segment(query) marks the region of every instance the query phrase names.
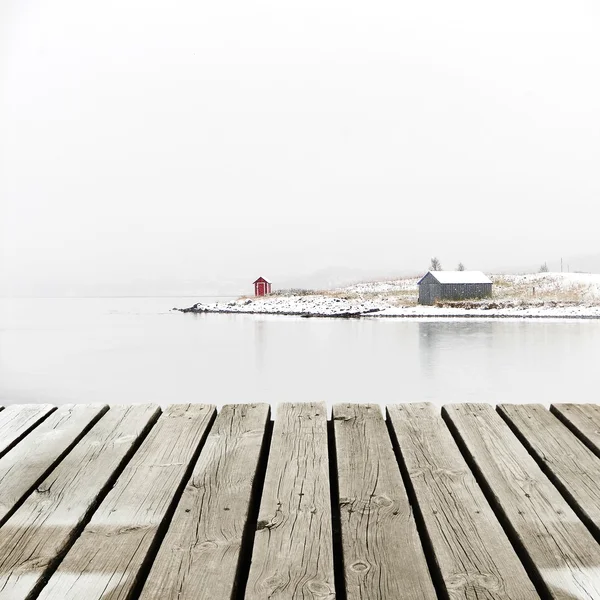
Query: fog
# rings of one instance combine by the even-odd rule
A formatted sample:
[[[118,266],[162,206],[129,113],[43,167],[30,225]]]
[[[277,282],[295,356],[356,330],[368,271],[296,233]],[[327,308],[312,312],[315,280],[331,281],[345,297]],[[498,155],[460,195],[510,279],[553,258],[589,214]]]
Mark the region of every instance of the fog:
[[[592,1],[509,0],[502,3],[452,2],[231,0],[227,2],[157,1],[54,2],[3,0],[0,9],[0,293],[42,295],[230,291],[262,274],[278,282],[310,281],[310,273],[334,268],[367,275],[415,273],[426,269],[433,254],[449,269],[461,261],[469,268],[488,270],[548,263],[557,269],[561,257],[597,253],[600,186],[600,7]]]

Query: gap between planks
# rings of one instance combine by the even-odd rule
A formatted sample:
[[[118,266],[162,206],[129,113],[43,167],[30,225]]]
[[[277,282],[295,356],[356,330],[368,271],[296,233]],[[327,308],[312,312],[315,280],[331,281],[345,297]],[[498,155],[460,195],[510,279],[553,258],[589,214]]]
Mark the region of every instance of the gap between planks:
[[[559,590],[561,581],[564,585],[564,582],[569,580],[569,578],[562,575],[562,579],[557,583],[550,583],[555,587],[551,587],[552,592],[550,597],[556,598],[561,597],[568,597],[566,596],[560,596],[557,590]],[[483,478],[476,461],[472,461],[471,465],[474,469],[475,473],[478,477],[478,478],[482,485],[481,486],[485,491],[486,487],[486,483],[485,478]],[[23,444],[23,440],[27,440],[33,433],[37,429],[33,428],[28,432],[29,436],[22,436],[20,442],[17,444],[13,444],[11,451],[12,452],[21,445]],[[330,520],[331,523],[335,524],[335,510],[332,510],[332,506],[331,504],[333,495],[329,497],[330,509],[331,513]],[[339,579],[337,573],[334,578],[337,584],[338,590],[338,600],[342,600],[341,595],[343,592],[338,583]],[[238,568],[243,569],[247,563],[245,562],[246,560],[244,557],[244,548],[242,548],[242,552],[239,565],[242,565]],[[328,485],[330,485],[329,489],[331,494],[335,493],[334,492],[333,485],[331,485],[331,481],[335,474],[335,473],[329,473],[329,478]],[[326,443],[327,448],[326,449],[325,456],[328,456],[327,452],[331,453],[332,449],[335,453],[335,447],[332,448],[331,445]],[[459,442],[459,446],[462,446],[463,453],[465,451],[466,447],[462,441],[460,434],[457,438]],[[246,530],[247,532],[248,526],[252,524],[252,520],[249,516],[245,523]],[[578,431],[577,426],[575,425],[571,425],[571,429],[574,431]],[[547,580],[544,584],[544,591],[548,590],[548,583]],[[330,424],[327,424],[327,427],[334,427],[334,421],[330,421]],[[449,419],[446,414],[446,419],[448,423],[452,425],[452,419]],[[334,463],[328,459],[329,466],[331,469]],[[581,431],[577,437],[584,437]],[[336,571],[340,568],[336,562],[336,564]],[[500,513],[501,518],[504,516],[501,510]],[[595,445],[592,443],[588,441],[588,445]],[[546,575],[546,580],[550,579],[548,575]],[[577,593],[572,588],[571,590],[573,593]],[[240,578],[239,574],[236,579]],[[523,443],[522,439],[519,443]],[[585,577],[589,577],[588,573]],[[326,593],[330,594],[333,592],[328,592]],[[49,417],[47,414],[45,418]],[[456,431],[454,431],[454,432],[456,436]],[[556,486],[556,482],[552,482],[555,484]],[[251,510],[250,508],[250,512],[247,514],[250,514]],[[516,547],[519,547],[518,543]],[[244,577],[242,574],[242,580]],[[571,585],[569,582],[567,585]],[[323,597],[329,597],[328,595]],[[300,404],[296,406],[301,406]],[[239,589],[237,593],[239,594]],[[2,597],[0,594],[0,598]],[[522,552],[522,546],[521,549]],[[589,439],[589,434],[588,437]],[[596,446],[597,448],[597,443]],[[0,463],[1,465],[1,460]],[[509,529],[510,531],[510,526]],[[343,563],[342,566],[343,568]]]
[[[597,574],[600,563],[600,547],[587,528],[504,421],[491,405],[466,403],[443,406],[443,415],[487,498],[505,529],[542,597],[561,599],[587,599],[600,598],[600,579]]]
[[[115,484],[98,508],[39,596],[40,600],[60,598],[64,600],[105,600],[132,597],[141,587],[201,448],[216,412],[214,407],[200,404],[169,405],[162,413],[148,435],[121,473]]]

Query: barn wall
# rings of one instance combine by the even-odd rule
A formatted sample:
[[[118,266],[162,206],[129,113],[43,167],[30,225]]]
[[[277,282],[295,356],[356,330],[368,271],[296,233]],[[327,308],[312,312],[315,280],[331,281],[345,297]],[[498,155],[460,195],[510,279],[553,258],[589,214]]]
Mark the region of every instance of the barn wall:
[[[427,279],[435,281],[434,277],[423,279],[423,281],[419,286],[419,304],[430,305],[434,304],[438,300],[453,300],[476,299],[488,297],[492,297],[492,283],[450,284],[427,283]]]
[[[435,302],[436,297],[439,297],[440,291],[440,285],[431,273],[427,273],[422,279],[419,285],[419,291],[418,304],[430,305]]]
[[[466,284],[442,284],[440,298],[450,300],[476,299],[480,298],[491,297],[492,293],[492,283],[468,283]]]
[[[441,297],[441,285],[437,283],[421,283],[419,287],[419,304],[430,305],[434,304],[437,299]]]

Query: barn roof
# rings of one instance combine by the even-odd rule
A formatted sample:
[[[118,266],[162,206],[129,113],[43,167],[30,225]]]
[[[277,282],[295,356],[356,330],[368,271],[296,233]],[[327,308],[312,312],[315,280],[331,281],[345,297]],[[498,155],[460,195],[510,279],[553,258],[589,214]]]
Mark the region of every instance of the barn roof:
[[[272,283],[271,281],[263,277],[260,277],[254,281],[253,284],[257,283],[258,282],[263,281],[267,283]]]
[[[493,283],[482,271],[428,271],[440,284],[454,284],[477,283]],[[417,282],[421,283],[427,274]]]

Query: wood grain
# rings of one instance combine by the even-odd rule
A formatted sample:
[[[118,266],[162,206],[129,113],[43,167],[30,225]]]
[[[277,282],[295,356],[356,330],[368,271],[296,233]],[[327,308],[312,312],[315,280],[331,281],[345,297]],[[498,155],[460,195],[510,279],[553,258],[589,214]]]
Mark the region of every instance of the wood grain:
[[[0,459],[0,524],[4,523],[14,510],[35,487],[58,463],[97,420],[109,409],[107,405],[63,405],[55,411],[14,448]]]
[[[449,598],[465,600],[475,598],[494,600],[533,600],[539,597],[523,566],[440,415],[439,409],[428,403],[388,406],[388,414],[407,473],[410,479],[439,573],[439,578]]]
[[[425,599],[437,599],[411,508],[381,409],[376,405],[343,404],[333,406],[335,441],[346,595],[348,600]]]
[[[556,416],[583,441],[590,450],[600,457],[600,405],[594,404],[575,404],[561,403],[551,405],[550,410]]]
[[[159,409],[152,405],[115,406],[106,413],[68,455],[36,489],[10,518],[0,530],[0,600],[16,600],[34,597],[42,584],[72,543],[105,492],[112,485],[123,463],[127,461],[141,436],[148,430],[159,414]]]
[[[25,405],[11,405],[0,412],[0,457],[7,452],[50,414],[56,408],[48,404],[27,404]]]
[[[284,404],[278,405],[261,503],[252,559],[245,598],[251,600],[329,600],[335,599],[333,562],[331,500],[330,496],[326,408],[323,403]]]
[[[458,404],[443,407],[444,415],[460,442],[492,505],[511,535],[511,541],[522,551],[533,576],[549,597],[564,600],[600,598],[600,547],[560,493],[543,472],[492,406],[481,404]]]
[[[498,407],[500,412],[512,427],[521,441],[537,461],[540,466],[569,502],[571,506],[597,538],[600,539],[600,459],[553,415],[543,406],[538,404],[516,405],[505,404]]]
[[[492,406],[475,404],[445,407],[442,418],[429,404],[391,406],[387,425],[376,405],[336,405],[329,429],[323,403],[279,404],[272,439],[268,405],[232,405],[224,407],[211,426],[214,409],[197,405],[170,406],[161,417],[156,406],[63,406],[38,418],[14,408],[5,420],[9,450],[0,459],[0,599],[103,600],[329,600],[345,600],[434,600],[436,595],[445,600],[596,600],[600,598],[600,547],[590,530],[596,531],[600,504],[599,477],[600,411],[596,405],[556,405],[553,416],[540,406]],[[335,525],[341,516],[340,538],[332,536],[331,480],[333,484]]]
[[[270,406],[264,404],[249,405],[224,405],[209,434],[189,482],[186,487],[141,594],[140,600],[229,600],[234,597],[242,540],[249,513],[252,489],[264,441]]]
[[[130,597],[146,560],[151,557],[151,549],[159,530],[174,503],[179,497],[177,492],[185,482],[184,478],[198,454],[199,448],[216,412],[212,405],[172,405],[167,408],[119,477],[117,481],[39,596],[40,599],[87,600],[123,600]]]

